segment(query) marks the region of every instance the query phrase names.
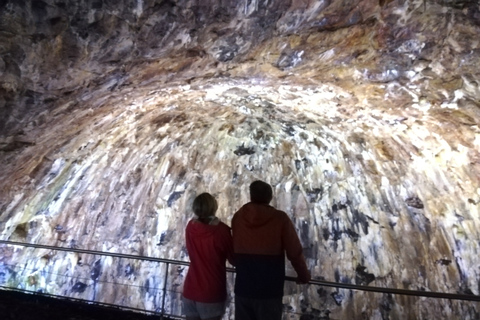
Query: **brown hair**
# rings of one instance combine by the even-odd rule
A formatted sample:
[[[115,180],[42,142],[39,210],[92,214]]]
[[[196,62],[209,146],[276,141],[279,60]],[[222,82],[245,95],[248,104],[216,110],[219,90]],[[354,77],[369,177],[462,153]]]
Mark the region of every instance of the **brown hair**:
[[[207,224],[211,221],[214,216],[215,218],[215,213],[218,207],[217,201],[211,194],[207,193],[202,193],[195,198],[192,205],[193,212],[198,216],[198,220],[203,223]]]
[[[258,180],[251,183],[250,188],[250,194],[251,202],[262,204],[268,204],[272,200],[273,194],[272,188],[269,184],[259,180]]]

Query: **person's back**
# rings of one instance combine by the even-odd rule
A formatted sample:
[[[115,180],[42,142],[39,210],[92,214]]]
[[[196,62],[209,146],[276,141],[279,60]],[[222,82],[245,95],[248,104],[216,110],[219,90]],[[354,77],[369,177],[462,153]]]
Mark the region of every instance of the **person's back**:
[[[261,181],[254,181],[250,187],[251,201],[236,212],[232,220],[233,241],[236,267],[235,294],[235,312],[237,320],[246,320],[255,319],[259,320],[276,319],[281,319],[282,309],[283,286],[285,275],[285,253],[292,264],[298,275],[299,282],[304,283],[310,281],[310,274],[305,263],[300,242],[292,223],[287,214],[268,205],[272,198],[271,186]]]
[[[190,220],[186,228],[186,245],[191,263],[184,283],[183,294],[183,313],[190,319],[221,319],[224,312],[227,294],[226,289],[226,260],[233,262],[232,257],[233,253],[230,229],[227,225],[219,221],[214,214],[217,208],[217,204],[214,198],[208,193],[203,193],[194,200],[193,209],[198,218]]]

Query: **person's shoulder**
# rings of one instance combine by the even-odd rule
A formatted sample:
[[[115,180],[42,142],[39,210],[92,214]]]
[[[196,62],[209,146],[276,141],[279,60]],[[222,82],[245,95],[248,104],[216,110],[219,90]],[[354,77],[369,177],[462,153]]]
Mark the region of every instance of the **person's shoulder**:
[[[196,225],[196,221],[194,219],[190,219],[192,220],[189,220],[185,228],[185,232],[188,233],[192,233],[194,229],[195,231],[196,226],[194,225]]]
[[[248,202],[244,204],[237,210],[236,214],[237,213],[241,212],[243,211],[250,206],[254,205],[253,204],[252,202]]]
[[[234,214],[232,218],[233,219],[238,216],[242,215],[243,214],[247,211],[248,211],[248,206],[252,203],[250,202],[249,202],[245,204],[240,207]]]
[[[229,230],[231,229],[230,226],[229,226],[225,223],[221,221],[220,221],[218,225],[219,228]]]
[[[226,224],[222,222],[221,222],[215,227],[217,227],[216,236],[222,238],[231,238],[231,228]]]
[[[187,224],[187,226],[192,225],[202,224],[198,219],[194,218],[193,218],[189,220]]]
[[[283,220],[285,222],[291,222],[291,220],[287,213],[285,211],[274,208],[275,212],[275,217],[276,215],[277,219]]]
[[[287,213],[284,211],[276,208],[270,205],[268,205],[269,210],[270,210],[275,213],[275,214],[280,216],[285,217],[285,216],[288,217]]]

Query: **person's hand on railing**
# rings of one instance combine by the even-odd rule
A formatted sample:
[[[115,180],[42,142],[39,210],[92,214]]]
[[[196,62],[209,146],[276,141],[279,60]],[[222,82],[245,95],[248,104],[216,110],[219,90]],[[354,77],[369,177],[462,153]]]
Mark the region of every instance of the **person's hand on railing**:
[[[297,276],[296,283],[299,284],[308,284],[311,279],[311,275],[309,271],[308,274],[305,274],[301,276]]]
[[[295,281],[297,285],[298,284],[307,284],[310,282],[308,281],[301,280],[297,277]]]

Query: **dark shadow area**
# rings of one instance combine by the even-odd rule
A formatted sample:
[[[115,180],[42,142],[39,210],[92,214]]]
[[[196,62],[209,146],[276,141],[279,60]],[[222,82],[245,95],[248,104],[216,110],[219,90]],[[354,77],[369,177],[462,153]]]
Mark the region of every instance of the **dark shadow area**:
[[[50,297],[37,294],[31,294],[10,290],[0,290],[0,315],[2,320],[49,320],[53,319],[72,320],[133,320],[131,319],[146,320],[159,319],[160,315],[145,314],[108,306],[89,304],[79,301]]]

